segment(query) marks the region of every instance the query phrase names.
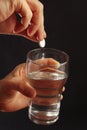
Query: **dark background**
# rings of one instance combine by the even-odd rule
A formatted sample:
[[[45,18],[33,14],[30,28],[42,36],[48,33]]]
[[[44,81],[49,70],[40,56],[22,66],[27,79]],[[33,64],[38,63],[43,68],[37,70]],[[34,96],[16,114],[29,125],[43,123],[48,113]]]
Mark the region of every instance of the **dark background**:
[[[47,43],[46,47],[50,47],[62,50],[69,54],[70,59],[69,66],[69,76],[68,80],[66,84],[66,89],[63,95],[64,95],[64,99],[62,101],[59,120],[54,124],[50,126],[39,126],[32,123],[28,118],[28,108],[15,112],[8,113],[4,113],[0,112],[0,130],[36,130],[40,129],[51,130],[55,129],[56,130],[87,130],[87,81],[86,83],[87,77],[86,75],[87,71],[87,50],[86,46],[87,42],[87,13],[86,2],[79,0],[60,0],[62,1],[54,0],[42,0],[45,10],[44,14],[45,16],[45,28],[47,33],[47,37],[46,42]],[[36,43],[30,41],[22,37],[17,36],[5,35],[0,35],[0,78],[2,78],[12,70],[18,64],[26,61],[26,55],[29,50],[39,47]]]

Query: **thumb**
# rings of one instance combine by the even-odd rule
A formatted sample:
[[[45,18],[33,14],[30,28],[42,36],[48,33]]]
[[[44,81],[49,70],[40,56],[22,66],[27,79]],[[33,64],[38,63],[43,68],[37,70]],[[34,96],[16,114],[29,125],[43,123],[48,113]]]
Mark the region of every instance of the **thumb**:
[[[12,82],[13,82],[13,85],[11,85],[11,88],[18,91],[24,95],[31,98],[35,97],[36,93],[35,89],[31,86],[27,80],[25,80],[21,79],[17,77],[15,78],[14,78]]]

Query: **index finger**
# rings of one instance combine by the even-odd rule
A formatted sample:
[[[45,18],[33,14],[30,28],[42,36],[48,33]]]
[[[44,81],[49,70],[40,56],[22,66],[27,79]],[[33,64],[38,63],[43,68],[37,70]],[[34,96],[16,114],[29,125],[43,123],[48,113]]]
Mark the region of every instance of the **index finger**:
[[[36,60],[33,62],[41,66],[54,66],[55,68],[59,68],[60,64],[59,62],[52,58],[43,58]]]
[[[46,71],[46,70],[53,71],[54,69],[58,69],[60,67],[60,63],[59,62],[52,58],[42,58],[37,60],[31,61],[30,61],[26,64],[27,72],[29,71],[30,72],[41,71],[39,70]],[[53,69],[52,70],[52,68],[53,68]]]
[[[41,24],[43,17],[43,5],[40,1],[36,0],[37,1],[33,0],[32,1],[28,0],[28,1],[29,5],[33,13],[33,15],[31,21],[31,26],[30,26],[28,31],[29,31],[28,35],[31,36],[33,36],[37,31]],[[44,26],[44,25],[43,24],[43,26]]]

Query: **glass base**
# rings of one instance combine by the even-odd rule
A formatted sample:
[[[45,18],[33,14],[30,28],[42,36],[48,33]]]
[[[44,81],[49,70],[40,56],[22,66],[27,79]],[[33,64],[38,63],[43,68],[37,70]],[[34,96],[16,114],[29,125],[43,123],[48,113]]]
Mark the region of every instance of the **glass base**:
[[[32,115],[29,115],[29,119],[34,123],[38,125],[49,125],[53,124],[57,121],[59,117],[58,116],[54,119],[50,120],[46,120],[42,119],[44,120],[36,118]]]
[[[53,105],[45,106],[34,104],[31,103],[30,107],[29,105],[28,113],[29,119],[36,124],[45,125],[49,125],[54,123],[58,120],[59,116],[60,106],[60,102],[57,103]]]

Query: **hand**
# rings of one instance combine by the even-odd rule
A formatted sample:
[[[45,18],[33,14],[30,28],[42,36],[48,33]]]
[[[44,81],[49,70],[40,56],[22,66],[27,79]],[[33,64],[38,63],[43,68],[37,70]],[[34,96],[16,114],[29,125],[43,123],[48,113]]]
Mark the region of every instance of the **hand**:
[[[22,65],[18,65],[11,73],[7,75],[4,79],[0,80],[0,111],[4,111],[9,112],[19,110],[23,108],[24,108],[29,105],[29,103],[30,99],[34,97],[36,94],[36,90],[35,92],[34,88],[32,88],[26,78],[25,73],[25,64],[20,64]]]
[[[26,76],[25,71],[25,63],[21,64],[14,68],[15,69],[4,78],[5,79],[0,80],[0,111],[4,111],[9,112],[16,111],[26,107],[29,105],[29,101],[32,100],[30,99],[36,96],[36,92],[34,88],[29,84],[29,81]],[[51,60],[47,59],[45,61],[46,63],[44,64],[48,64],[50,65],[53,61],[53,64],[57,64],[58,63],[54,61],[56,60],[49,59]],[[63,87],[62,92],[62,94],[65,90],[65,87]],[[61,101],[63,97],[64,96],[61,96]],[[41,60],[38,61],[41,62]]]
[[[17,35],[18,34],[26,37],[33,41],[37,42],[43,39],[44,38],[46,38],[46,34],[44,28],[44,22],[43,9],[43,5],[39,2],[41,1],[35,0],[7,0],[9,1],[5,0],[0,0],[0,7],[1,5],[0,10],[0,33],[15,34]],[[21,15],[21,19],[19,23],[18,20],[17,22],[16,15],[19,14]],[[3,12],[3,8],[4,6],[4,10]],[[6,6],[7,5],[9,6]]]

